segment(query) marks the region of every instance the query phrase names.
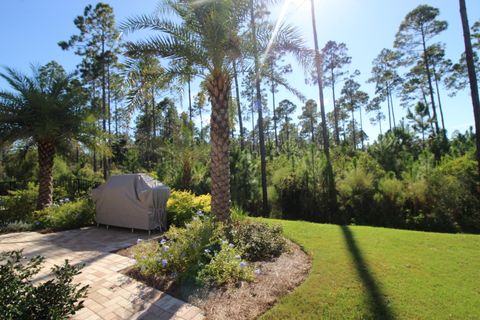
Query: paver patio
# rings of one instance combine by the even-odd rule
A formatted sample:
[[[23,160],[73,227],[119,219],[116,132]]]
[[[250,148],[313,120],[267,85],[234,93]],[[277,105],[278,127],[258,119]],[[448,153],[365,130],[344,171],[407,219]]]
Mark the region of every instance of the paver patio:
[[[46,258],[43,269],[35,280],[42,281],[49,278],[51,268],[56,264],[61,266],[66,258],[72,264],[85,264],[81,274],[75,277],[75,281],[89,285],[88,295],[85,301],[85,307],[76,313],[73,319],[85,320],[104,319],[143,319],[147,320],[160,319],[199,320],[204,318],[202,311],[198,308],[173,297],[165,293],[145,285],[118,272],[134,264],[134,260],[111,252],[135,244],[139,238],[144,239],[148,238],[147,232],[133,233],[125,229],[110,229],[91,227],[79,229],[47,234],[42,234],[34,232],[26,232],[0,235],[0,251],[24,249],[24,255],[28,257],[41,255]]]

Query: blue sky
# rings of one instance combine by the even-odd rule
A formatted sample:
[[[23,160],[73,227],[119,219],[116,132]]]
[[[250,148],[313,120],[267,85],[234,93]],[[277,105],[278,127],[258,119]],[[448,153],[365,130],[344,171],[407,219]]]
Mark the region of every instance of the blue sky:
[[[373,85],[364,83],[370,73],[372,61],[383,48],[391,48],[397,28],[407,13],[420,4],[428,4],[440,8],[440,18],[448,21],[450,27],[434,40],[446,43],[446,56],[456,62],[464,48],[457,0],[432,0],[428,1],[408,0],[397,1],[385,0],[316,0],[317,28],[321,47],[329,40],[346,43],[352,58],[350,70],[359,69],[361,73],[360,79],[363,89],[373,96]],[[58,41],[67,39],[76,32],[73,22],[74,17],[82,13],[85,6],[96,2],[80,0],[71,1],[51,0],[14,0],[0,3],[0,38],[3,46],[0,52],[0,65],[12,67],[28,73],[30,63],[44,64],[51,60],[56,60],[68,70],[73,71],[79,60],[73,53],[62,51],[57,45]],[[446,124],[450,134],[455,130],[465,130],[474,123],[469,91],[460,92],[455,98],[449,98],[446,91],[441,90]],[[309,6],[309,0],[295,0],[289,7],[285,20],[300,29],[309,45],[313,47]],[[106,2],[114,7],[117,22],[121,22],[128,16],[152,12],[159,2],[155,0],[111,0]],[[319,99],[317,88],[304,85],[304,71],[294,65],[294,72],[288,77],[307,98]],[[467,0],[470,24],[480,19],[480,0]],[[378,133],[378,128],[366,122],[365,130],[372,141]],[[286,97],[295,102],[301,109],[301,102],[280,89],[277,102]],[[330,89],[325,90],[327,112],[332,109]],[[406,112],[399,106],[398,99],[395,103],[397,119],[401,118]],[[272,8],[272,19],[279,15],[279,8]],[[0,81],[0,88],[6,88],[5,82]],[[387,123],[383,123],[383,128],[387,128]],[[188,99],[184,98],[184,106]]]

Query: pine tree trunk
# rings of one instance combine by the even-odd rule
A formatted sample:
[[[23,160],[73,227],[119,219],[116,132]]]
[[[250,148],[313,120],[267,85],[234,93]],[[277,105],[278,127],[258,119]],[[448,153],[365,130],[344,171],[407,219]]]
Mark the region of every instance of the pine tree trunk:
[[[276,113],[275,94],[275,88],[273,80],[272,81],[272,88],[271,88],[273,104],[272,108],[273,112],[274,129],[275,141],[275,147],[278,152],[278,144],[277,125]]]
[[[192,109],[191,92],[191,83],[190,74],[188,77],[188,91],[189,107],[189,119],[191,123],[192,121],[192,116],[193,118]]]
[[[427,53],[425,36],[423,30],[422,32],[422,38],[423,52],[424,64],[426,69],[426,73],[428,82],[430,97],[432,105],[433,114],[433,118],[436,132],[437,135],[439,132],[438,118],[437,116],[435,102],[432,83],[430,67]]]
[[[153,137],[155,140],[157,131],[156,130],[157,126],[156,115],[156,111],[155,92],[155,87],[153,86],[152,85],[151,92],[152,98],[151,96],[152,104],[152,111],[151,109],[152,117],[152,129]]]
[[[356,136],[355,121],[353,105],[352,106],[352,111],[351,109],[352,117],[352,131],[353,145],[353,149],[356,150]]]
[[[439,108],[440,115],[442,126],[442,128],[445,135],[445,126],[444,119],[443,110],[441,102],[441,98],[440,93],[438,81],[436,73],[435,65],[432,66],[433,70],[435,83],[436,89],[437,97]]]
[[[387,103],[388,113],[389,127],[390,132],[392,129],[391,111],[390,101],[388,93],[388,86],[386,83],[387,93]]]
[[[41,210],[51,205],[53,201],[53,173],[52,175],[54,161],[55,149],[55,145],[52,143],[47,141],[45,142],[37,142],[38,152],[39,175],[38,178],[39,186],[37,204],[36,210]]]
[[[395,116],[393,100],[391,91],[389,87],[387,87],[388,93],[387,99],[391,100],[390,101],[391,111],[392,115],[393,127],[394,128],[396,127],[396,123]]]
[[[327,125],[323,92],[323,78],[321,64],[321,57],[319,49],[315,15],[314,0],[310,0],[311,8],[311,16],[315,50],[315,62],[316,72],[319,94],[321,118],[322,122],[322,135],[324,148],[324,152],[326,160],[325,177],[328,190],[329,214],[328,221],[333,221],[333,218],[338,209],[334,174],[330,159],[329,134],[327,129]]]
[[[211,205],[212,213],[221,221],[230,221],[230,176],[229,153],[229,136],[228,95],[230,91],[230,82],[227,74],[215,70],[208,79],[207,86],[211,101],[212,108],[211,119],[211,193],[212,196]]]
[[[362,150],[364,150],[364,143],[363,126],[362,113],[362,109],[361,106],[359,110],[360,116],[360,132],[361,142]]]
[[[335,93],[335,88],[334,71],[332,67],[331,71],[332,85],[333,108],[335,127],[335,141],[338,146],[340,144],[338,119],[338,112],[336,104]]]
[[[466,58],[469,80],[471,92],[472,104],[474,115],[475,122],[476,140],[476,155],[478,168],[479,178],[480,176],[480,100],[479,96],[477,79],[473,55],[471,43],[470,31],[469,26],[465,2],[465,0],[459,0],[460,4],[460,12],[462,23],[464,39]]]
[[[101,87],[102,93],[102,128],[104,133],[108,132],[107,131],[107,124],[108,112],[107,108],[106,89],[106,79],[105,60],[104,62],[105,56],[105,48],[104,50],[105,43],[102,35],[102,58],[101,62],[102,72],[102,89]],[[102,156],[103,178],[106,180],[109,174],[108,165],[108,161],[107,157],[104,152]]]
[[[233,65],[234,77],[236,92],[236,99],[237,103],[238,115],[240,134],[240,143],[241,151],[242,149],[243,151],[245,142],[244,141],[244,132],[242,114],[241,104],[240,97],[240,90],[238,80],[238,75],[236,65],[236,60],[233,60]]]
[[[252,35],[254,55],[255,78],[256,100],[256,106],[258,109],[258,122],[260,154],[261,172],[262,200],[262,213],[264,217],[269,217],[269,210],[267,190],[266,163],[266,154],[264,137],[263,122],[263,116],[262,103],[261,90],[260,86],[261,80],[260,75],[261,77],[259,58],[259,54],[257,48],[257,40],[255,16],[254,5],[254,1],[252,0],[250,2],[250,21],[252,30]]]

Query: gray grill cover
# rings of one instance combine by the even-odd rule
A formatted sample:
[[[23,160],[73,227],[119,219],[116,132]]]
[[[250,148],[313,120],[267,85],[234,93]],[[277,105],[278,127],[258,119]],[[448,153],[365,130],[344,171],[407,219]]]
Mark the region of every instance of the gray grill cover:
[[[158,228],[166,231],[166,203],[170,194],[170,188],[155,180],[146,175],[140,174],[129,174],[125,175],[112,176],[103,184],[92,190],[92,197],[96,206],[96,222],[101,224],[146,230],[152,230]]]

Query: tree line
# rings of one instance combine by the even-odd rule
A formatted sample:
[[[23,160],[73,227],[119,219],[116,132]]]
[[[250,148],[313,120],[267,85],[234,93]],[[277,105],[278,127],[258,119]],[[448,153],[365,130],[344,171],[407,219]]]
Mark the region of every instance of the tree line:
[[[63,49],[72,51],[81,58],[74,75],[68,75],[54,62],[35,69],[31,78],[8,68],[2,75],[16,92],[2,91],[2,125],[3,160],[31,145],[37,146],[40,192],[38,208],[49,206],[52,201],[52,173],[55,153],[62,155],[77,174],[90,168],[94,177],[100,174],[105,180],[111,173],[147,171],[179,188],[212,193],[212,211],[222,219],[229,219],[230,198],[239,205],[267,216],[275,211],[272,169],[280,159],[285,158],[293,172],[303,163],[308,163],[308,180],[323,197],[329,215],[334,215],[341,206],[334,156],[368,152],[373,154],[391,139],[413,139],[415,147],[432,153],[437,164],[450,153],[453,141],[448,139],[443,113],[442,94],[455,94],[473,83],[479,69],[480,21],[465,29],[466,53],[453,62],[445,57],[446,45],[435,40],[448,26],[436,8],[423,4],[409,12],[400,24],[391,48],[382,49],[374,60],[368,82],[375,84],[375,95],[369,96],[361,87],[358,70],[349,70],[353,60],[346,44],[330,40],[321,49],[317,41],[314,2],[310,1],[315,49],[308,48],[298,29],[286,24],[275,26],[267,9],[272,3],[266,0],[224,1],[199,5],[192,1],[167,0],[162,2],[165,13],[147,14],[129,18],[117,25],[112,7],[104,3],[89,6],[73,21],[79,32],[58,44]],[[291,56],[308,72],[307,83],[318,86],[319,97],[305,97],[299,88],[287,81],[286,76],[293,71],[293,66],[284,61]],[[287,90],[302,101],[300,118],[292,119],[298,106],[288,99],[276,102],[278,90]],[[367,120],[379,126],[379,137],[373,145],[367,146],[368,137],[362,128]],[[67,107],[73,114],[52,117],[57,112],[49,103],[53,99],[68,99]],[[144,40],[124,41],[124,36],[139,30],[153,31]],[[399,97],[401,106],[406,109],[406,119],[399,119],[393,97]],[[331,89],[332,112],[325,111],[324,92]],[[187,93],[188,112],[177,111],[185,89]],[[198,79],[201,83],[197,94],[192,97],[192,83]],[[478,109],[473,101],[478,144]],[[420,153],[412,149],[408,151],[416,161]],[[37,120],[26,126],[25,117]],[[272,106],[266,105],[270,94]],[[381,127],[386,119],[389,127]],[[34,96],[45,100],[34,101]]]

